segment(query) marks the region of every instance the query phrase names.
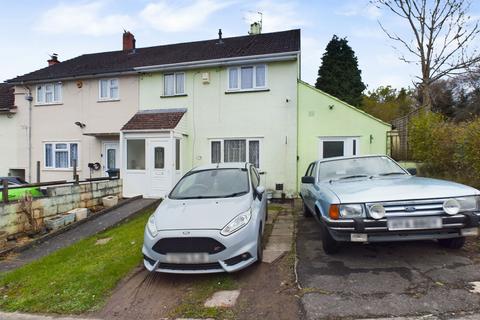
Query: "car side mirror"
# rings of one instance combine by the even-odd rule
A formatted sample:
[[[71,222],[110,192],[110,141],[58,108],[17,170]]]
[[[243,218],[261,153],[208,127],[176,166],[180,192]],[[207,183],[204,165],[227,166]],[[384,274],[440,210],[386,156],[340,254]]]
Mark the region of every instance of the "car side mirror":
[[[301,182],[307,184],[314,184],[315,182],[315,178],[312,176],[304,176],[303,178],[302,176]]]
[[[265,192],[265,187],[263,186],[258,186],[256,189],[257,194],[259,195],[263,195]]]
[[[417,176],[417,169],[415,168],[408,168],[407,170],[410,174],[415,176],[416,174]]]

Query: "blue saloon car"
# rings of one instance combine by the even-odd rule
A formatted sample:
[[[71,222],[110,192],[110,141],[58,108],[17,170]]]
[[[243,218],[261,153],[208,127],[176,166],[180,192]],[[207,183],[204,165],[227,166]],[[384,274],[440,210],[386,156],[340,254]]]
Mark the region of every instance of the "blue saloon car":
[[[478,236],[480,212],[480,191],[469,186],[447,181],[414,176],[389,157],[381,155],[362,156],[330,158],[312,162],[302,178],[301,193],[305,216],[313,216],[320,223],[324,251],[328,254],[337,253],[341,243],[354,242],[379,242],[413,240],[437,240],[441,246],[457,249],[464,245],[466,236]]]

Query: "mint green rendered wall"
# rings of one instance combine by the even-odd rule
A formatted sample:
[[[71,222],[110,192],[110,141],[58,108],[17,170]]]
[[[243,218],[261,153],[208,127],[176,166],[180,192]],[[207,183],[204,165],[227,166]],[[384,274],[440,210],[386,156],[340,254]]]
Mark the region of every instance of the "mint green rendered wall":
[[[161,97],[163,89],[163,73],[157,72],[141,75],[139,82],[139,110],[153,109],[186,108],[184,149],[182,167],[184,172],[195,166],[210,163],[210,140],[215,139],[258,138],[260,142],[260,170],[264,172],[262,179],[268,189],[274,189],[277,183],[284,184],[284,190],[288,197],[295,196],[297,184],[296,170],[297,96],[298,60],[273,62],[267,64],[267,91],[227,93],[227,83],[228,75],[226,67],[191,70],[185,71],[185,88],[186,96],[178,97]],[[202,79],[202,74],[208,72],[210,80],[207,84]]]
[[[318,159],[318,149],[319,137],[329,136],[334,137],[340,137],[355,136],[359,137],[359,151],[361,155],[370,154],[386,154],[386,134],[390,129],[390,125],[383,122],[301,81],[298,81],[298,158],[298,182],[306,171],[308,164]],[[371,144],[370,142],[370,135],[374,136]],[[333,109],[328,108],[333,104]]]

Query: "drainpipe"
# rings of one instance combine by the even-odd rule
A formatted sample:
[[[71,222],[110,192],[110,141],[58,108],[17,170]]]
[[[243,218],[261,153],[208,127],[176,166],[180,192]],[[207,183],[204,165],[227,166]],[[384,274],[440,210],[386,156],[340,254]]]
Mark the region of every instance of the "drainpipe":
[[[29,109],[28,114],[29,112],[28,121],[28,172],[29,170],[28,176],[28,180],[30,184],[32,180],[32,104],[33,98],[32,96],[30,87],[24,85],[25,90],[28,92],[25,98],[29,103]]]

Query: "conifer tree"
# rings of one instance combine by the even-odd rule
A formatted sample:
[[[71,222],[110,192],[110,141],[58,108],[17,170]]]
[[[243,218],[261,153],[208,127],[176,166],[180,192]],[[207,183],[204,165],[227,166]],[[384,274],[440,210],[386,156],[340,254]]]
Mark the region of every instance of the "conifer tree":
[[[361,76],[361,71],[358,67],[358,61],[353,50],[348,44],[347,38],[338,38],[335,34],[328,44],[322,58],[322,63],[318,72],[318,77],[315,86],[319,89],[340,99],[356,107],[360,106],[362,99],[362,93],[366,87],[362,81]]]

